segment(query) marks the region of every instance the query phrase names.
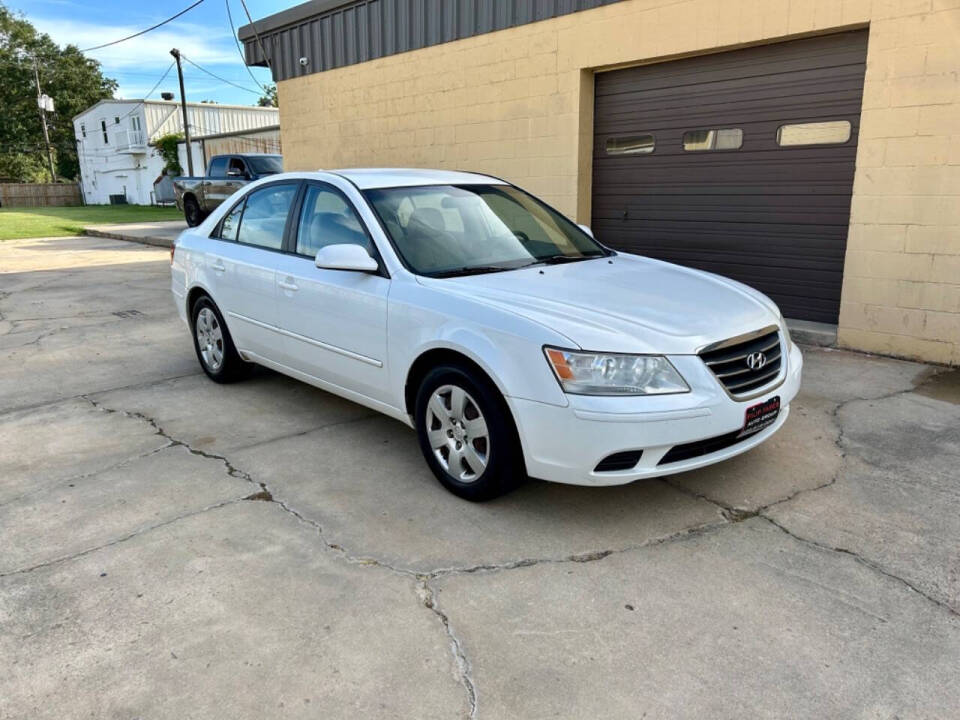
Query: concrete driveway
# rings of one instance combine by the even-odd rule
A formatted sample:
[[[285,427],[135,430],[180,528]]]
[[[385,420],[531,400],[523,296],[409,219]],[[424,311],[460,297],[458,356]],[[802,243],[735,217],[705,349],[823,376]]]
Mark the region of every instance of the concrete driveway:
[[[588,489],[533,482],[495,503],[470,505],[444,492],[424,467],[411,429],[320,391],[266,371],[237,386],[219,387],[200,374],[187,332],[175,315],[169,292],[167,251],[104,239],[6,241],[0,252],[0,718],[938,718],[957,717],[960,700],[960,394],[958,374],[917,364],[820,349],[807,349],[804,389],[783,432],[752,453],[707,470],[618,488]]]

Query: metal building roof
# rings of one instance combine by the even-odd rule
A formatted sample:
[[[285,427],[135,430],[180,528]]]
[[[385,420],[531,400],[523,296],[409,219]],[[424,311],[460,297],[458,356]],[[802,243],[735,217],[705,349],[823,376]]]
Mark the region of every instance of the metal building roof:
[[[614,3],[621,0],[349,0],[312,0],[240,28],[237,35],[244,44],[246,64],[271,67],[274,80],[284,80],[534,22]]]

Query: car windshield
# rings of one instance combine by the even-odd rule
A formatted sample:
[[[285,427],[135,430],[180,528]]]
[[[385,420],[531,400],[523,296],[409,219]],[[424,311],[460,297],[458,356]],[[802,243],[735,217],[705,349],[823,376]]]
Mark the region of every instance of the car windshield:
[[[610,254],[575,224],[523,191],[508,185],[439,185],[366,190],[364,194],[380,218],[396,249],[409,268],[417,274],[442,277],[509,270],[541,263],[571,262],[604,256]]]
[[[283,172],[282,163],[282,158],[279,156],[247,156],[247,162],[256,174],[260,175],[277,174]]]

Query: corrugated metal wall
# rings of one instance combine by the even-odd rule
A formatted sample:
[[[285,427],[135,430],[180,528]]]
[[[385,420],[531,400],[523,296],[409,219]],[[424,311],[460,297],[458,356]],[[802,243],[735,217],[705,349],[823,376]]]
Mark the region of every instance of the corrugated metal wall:
[[[621,0],[356,0],[283,25],[285,12],[257,21],[256,29],[269,56],[274,79],[283,80],[534,22],[614,3]],[[267,65],[251,25],[240,28],[239,36],[244,43],[247,65]],[[300,58],[307,58],[307,65],[300,64]]]
[[[208,162],[213,155],[227,154],[258,153],[267,153],[278,154],[282,152],[282,144],[279,130],[273,129],[269,130],[252,130],[248,134],[206,139],[203,141],[205,161]]]
[[[196,136],[208,135],[255,129],[279,124],[279,112],[275,109],[233,107],[211,104],[209,105],[188,105],[187,111],[192,133]],[[182,132],[182,115],[181,106],[175,102],[163,103],[146,102],[144,106],[148,133],[151,140],[167,133]]]

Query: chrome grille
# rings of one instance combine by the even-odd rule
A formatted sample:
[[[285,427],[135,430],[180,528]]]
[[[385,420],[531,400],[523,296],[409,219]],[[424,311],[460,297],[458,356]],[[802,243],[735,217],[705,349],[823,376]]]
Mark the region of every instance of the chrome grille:
[[[730,395],[740,398],[765,389],[780,377],[782,364],[782,344],[779,329],[773,328],[740,341],[736,339],[712,346],[700,352],[699,356],[718,379]],[[764,361],[757,367],[751,367],[747,360],[752,356],[758,358],[761,353]]]

